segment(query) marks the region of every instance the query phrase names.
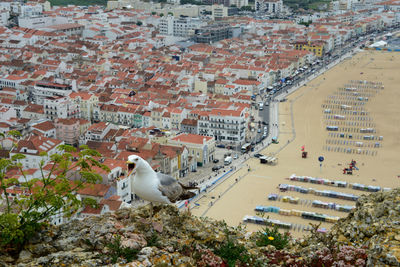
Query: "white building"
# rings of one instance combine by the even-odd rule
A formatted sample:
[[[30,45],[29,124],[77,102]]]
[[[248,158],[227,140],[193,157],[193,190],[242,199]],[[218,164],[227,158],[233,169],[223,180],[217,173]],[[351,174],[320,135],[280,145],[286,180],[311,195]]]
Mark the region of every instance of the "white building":
[[[55,25],[57,23],[57,19],[56,17],[38,16],[36,17],[19,17],[18,19],[18,23],[19,27],[36,29],[38,28],[47,27],[53,25]],[[66,17],[65,19],[64,17],[65,21],[67,21]]]
[[[281,0],[256,0],[255,3],[255,10],[260,12],[274,14],[281,13],[283,9],[283,1]]]
[[[3,77],[0,78],[0,88],[7,87],[13,88],[17,88],[21,83],[27,80],[28,76],[27,74],[22,76],[12,75],[7,75]]]
[[[57,149],[58,146],[64,144],[64,142],[59,140],[54,139],[41,136],[31,136],[26,139],[19,140],[18,145],[12,149],[10,153],[10,157],[16,154],[22,154],[26,157],[17,161],[22,164],[23,169],[38,168],[41,161],[43,160],[45,166],[50,160],[50,156],[56,153],[61,153]],[[41,156],[42,151],[47,153],[47,156]]]
[[[11,13],[7,10],[1,10],[1,6],[0,9],[0,26],[4,26],[8,25],[10,14]]]
[[[131,186],[131,181],[130,177],[125,176],[121,176],[116,180],[117,194],[123,202],[128,203],[130,204],[132,201],[132,195],[133,197]]]
[[[60,96],[67,96],[73,91],[72,89],[72,85],[43,82],[37,82],[34,87],[34,90],[31,92],[33,96],[35,103],[40,104],[42,105],[47,97]]]
[[[181,37],[188,37],[194,34],[194,29],[198,28],[204,24],[206,24],[199,19],[200,18],[181,17],[177,18],[173,16],[169,15],[168,16],[161,18],[159,26],[160,32],[160,34],[165,35],[171,35]]]
[[[242,108],[235,110],[230,110],[214,109],[208,114],[208,118],[204,116],[200,116],[198,123],[199,134],[213,136],[216,140],[227,143],[232,143],[237,145],[245,143],[246,128],[248,121],[248,116],[246,116],[246,110]]]
[[[20,11],[19,16],[22,17],[34,17],[41,16],[43,13],[43,7],[41,4],[29,3],[24,5],[23,4],[20,8]]]
[[[98,123],[92,124],[82,137],[80,141],[80,144],[86,144],[87,141],[102,141],[107,133],[108,133],[110,129],[118,129],[118,126],[115,125],[110,123],[100,122]]]
[[[70,118],[79,118],[80,112],[79,110],[80,106],[76,103],[70,100],[69,98],[60,96],[52,96],[54,97],[49,97],[45,98],[43,103],[44,111],[46,118],[53,120],[57,118],[67,119]]]

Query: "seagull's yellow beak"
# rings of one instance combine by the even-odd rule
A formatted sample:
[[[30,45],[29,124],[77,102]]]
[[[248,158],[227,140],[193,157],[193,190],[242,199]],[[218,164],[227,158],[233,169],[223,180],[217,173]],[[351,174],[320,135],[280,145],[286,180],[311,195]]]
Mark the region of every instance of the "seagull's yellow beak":
[[[134,170],[136,165],[135,164],[134,162],[127,161],[128,169],[128,176],[130,176]]]

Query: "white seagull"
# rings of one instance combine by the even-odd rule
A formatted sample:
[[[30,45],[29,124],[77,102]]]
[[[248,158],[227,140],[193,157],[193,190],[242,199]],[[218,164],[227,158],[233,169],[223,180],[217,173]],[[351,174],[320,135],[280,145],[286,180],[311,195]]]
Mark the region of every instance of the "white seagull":
[[[160,203],[171,204],[176,202],[176,201],[188,199],[196,195],[196,194],[187,189],[200,189],[196,187],[188,187],[183,185],[171,176],[156,172],[152,168],[147,161],[136,155],[129,155],[127,163],[129,176],[132,182],[132,188],[135,194],[141,198],[150,202],[151,204],[151,213],[153,209],[153,203]]]

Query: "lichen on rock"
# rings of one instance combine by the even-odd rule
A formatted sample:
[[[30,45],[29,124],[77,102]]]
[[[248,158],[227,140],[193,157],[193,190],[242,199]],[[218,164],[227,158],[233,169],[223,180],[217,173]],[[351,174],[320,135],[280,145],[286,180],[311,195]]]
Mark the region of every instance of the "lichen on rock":
[[[298,240],[291,239],[287,248],[278,251],[274,246],[257,247],[254,235],[250,234],[242,227],[235,228],[227,226],[225,222],[192,216],[186,212],[181,212],[173,206],[160,206],[152,219],[147,207],[136,209],[123,209],[97,217],[89,217],[82,220],[74,220],[59,226],[49,226],[36,234],[23,248],[16,258],[0,250],[0,266],[108,266],[114,263],[125,264],[129,262],[129,266],[227,266],[229,260],[218,255],[221,247],[244,252],[236,262],[237,266],[319,266],[332,266],[338,262],[358,266],[376,266],[381,265],[400,266],[400,190],[396,189],[389,192],[375,193],[360,198],[354,211],[334,225],[329,233],[324,234],[313,231],[310,235]]]

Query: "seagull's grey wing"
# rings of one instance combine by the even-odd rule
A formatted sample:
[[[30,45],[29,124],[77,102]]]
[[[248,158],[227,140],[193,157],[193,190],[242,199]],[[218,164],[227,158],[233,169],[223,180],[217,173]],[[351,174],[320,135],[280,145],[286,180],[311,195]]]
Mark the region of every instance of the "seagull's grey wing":
[[[182,186],[178,183],[176,179],[175,179],[171,176],[157,172],[157,178],[158,178],[160,182],[159,189],[162,193],[165,196],[173,203],[180,199],[181,196],[184,190],[183,190]]]

